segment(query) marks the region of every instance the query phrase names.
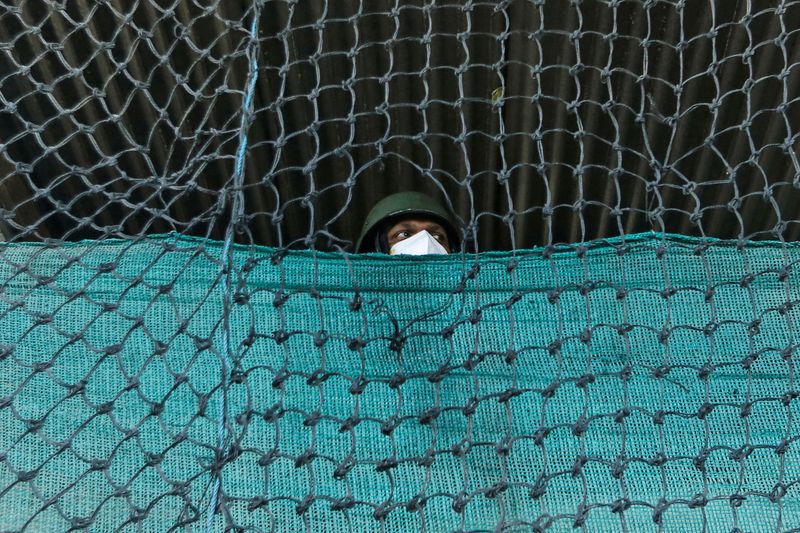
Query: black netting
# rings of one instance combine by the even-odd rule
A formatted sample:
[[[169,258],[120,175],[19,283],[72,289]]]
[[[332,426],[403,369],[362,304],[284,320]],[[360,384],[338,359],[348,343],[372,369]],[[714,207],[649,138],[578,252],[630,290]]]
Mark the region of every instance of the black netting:
[[[270,245],[346,245],[375,201],[392,191],[414,189],[443,194],[483,249],[505,249],[654,230],[705,236],[796,240],[793,207],[797,176],[797,3],[762,2],[470,2],[449,4],[340,2],[333,5],[274,2],[252,5],[155,2],[84,4],[76,2],[29,1],[2,9],[3,201],[9,239],[90,238],[171,231],[222,238],[230,220],[230,196],[248,79],[255,79],[253,102],[243,126],[249,142],[241,189],[245,196],[242,219],[248,234],[238,240]],[[258,11],[258,38],[251,38],[249,25]],[[255,71],[248,68],[248,49],[257,62]]]
[[[24,0],[0,6],[0,422],[0,530],[231,528],[255,530],[585,530],[786,530],[800,527],[794,358],[800,206],[800,1],[679,0],[333,1]],[[378,199],[402,191],[423,191],[451,211],[462,246],[445,257],[352,254],[363,223]]]

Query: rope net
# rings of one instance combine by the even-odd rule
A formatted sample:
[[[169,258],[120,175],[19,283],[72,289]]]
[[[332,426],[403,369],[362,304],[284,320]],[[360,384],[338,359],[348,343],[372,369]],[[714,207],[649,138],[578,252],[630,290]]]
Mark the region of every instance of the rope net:
[[[88,3],[69,0],[25,0],[0,5],[0,462],[0,530],[415,531],[786,531],[800,528],[800,453],[794,359],[799,247],[800,2],[685,0],[338,1],[256,0],[249,2],[143,0]],[[352,254],[361,224],[377,199],[407,189],[426,192],[450,208],[462,239],[458,253],[440,256]]]

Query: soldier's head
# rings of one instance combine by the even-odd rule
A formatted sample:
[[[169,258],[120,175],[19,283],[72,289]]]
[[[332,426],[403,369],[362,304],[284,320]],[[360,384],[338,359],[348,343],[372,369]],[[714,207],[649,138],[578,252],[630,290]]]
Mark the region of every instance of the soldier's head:
[[[404,192],[391,195],[378,202],[368,214],[356,245],[356,251],[360,253],[371,252],[379,252],[393,254],[410,254],[415,255],[451,253],[459,248],[460,240],[454,221],[447,209],[438,202],[426,194],[417,192]]]

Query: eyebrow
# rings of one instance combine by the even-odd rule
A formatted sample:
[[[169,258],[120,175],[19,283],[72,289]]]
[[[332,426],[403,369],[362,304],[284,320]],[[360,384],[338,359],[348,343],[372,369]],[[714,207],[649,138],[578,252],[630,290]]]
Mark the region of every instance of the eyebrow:
[[[429,228],[433,230],[440,231],[444,233],[445,231],[442,225],[436,222],[430,221],[420,221],[420,224],[405,220],[397,223],[390,227],[389,230],[393,232],[396,231],[408,229],[415,229],[419,225],[428,225]]]
[[[407,221],[402,221],[397,223],[390,227],[390,230],[409,229],[413,227],[412,223]]]

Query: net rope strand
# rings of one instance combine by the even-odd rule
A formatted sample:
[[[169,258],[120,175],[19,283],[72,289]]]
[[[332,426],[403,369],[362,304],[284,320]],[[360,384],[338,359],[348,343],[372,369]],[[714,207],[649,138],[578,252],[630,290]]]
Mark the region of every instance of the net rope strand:
[[[780,531],[800,530],[800,440],[796,373],[800,212],[799,159],[800,1],[610,0],[399,1],[395,0],[192,2],[110,0],[90,7],[60,0],[26,0],[0,7],[0,504],[0,531],[122,530],[363,531]],[[435,257],[354,254],[354,242],[371,207],[386,194],[409,190],[424,191],[452,211],[463,237],[458,253]]]
[[[217,448],[214,461],[220,465],[213,474],[211,481],[212,487],[207,510],[206,530],[210,532],[214,530],[213,519],[217,507],[222,471],[221,467],[226,457],[226,442],[229,436],[227,393],[231,372],[234,362],[231,357],[234,352],[231,342],[230,309],[233,301],[232,280],[235,266],[233,261],[232,246],[237,224],[241,224],[244,207],[243,186],[244,170],[248,144],[248,131],[253,119],[253,102],[258,79],[258,26],[260,19],[261,0],[254,0],[252,7],[253,14],[250,29],[250,41],[247,48],[248,68],[246,90],[242,104],[239,137],[232,188],[230,192],[232,199],[230,222],[227,227],[222,252],[224,259],[224,281],[222,357],[220,370],[223,399],[220,403]]]

